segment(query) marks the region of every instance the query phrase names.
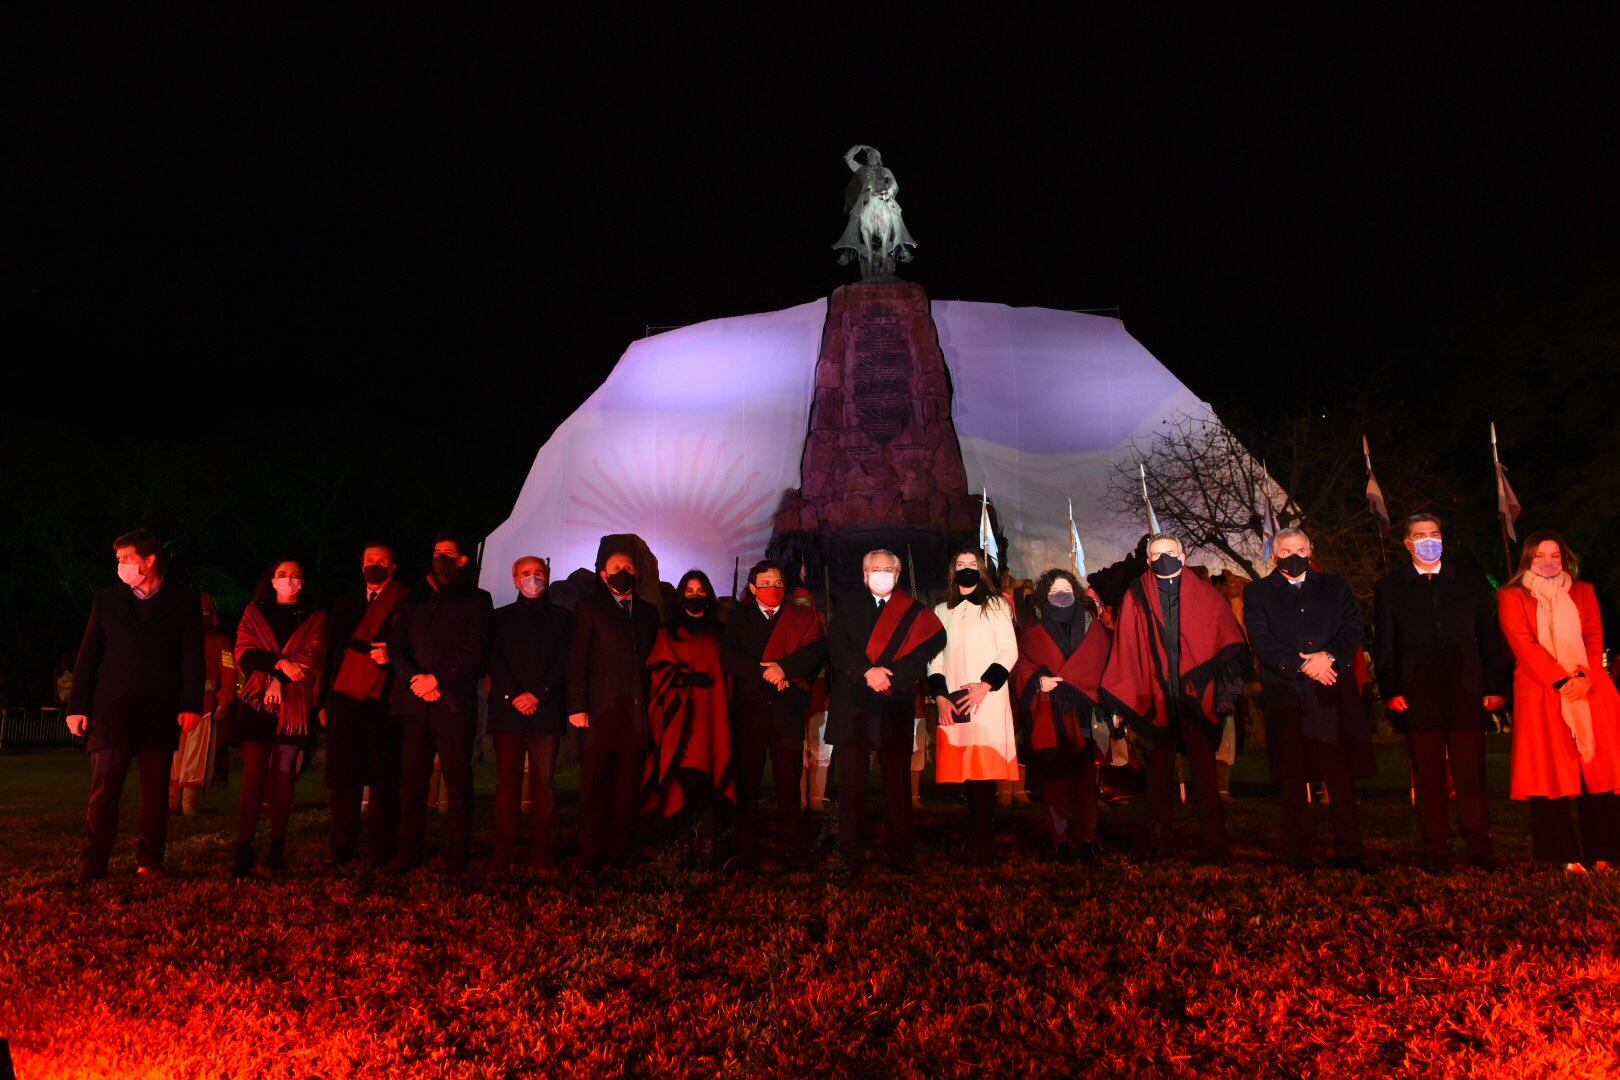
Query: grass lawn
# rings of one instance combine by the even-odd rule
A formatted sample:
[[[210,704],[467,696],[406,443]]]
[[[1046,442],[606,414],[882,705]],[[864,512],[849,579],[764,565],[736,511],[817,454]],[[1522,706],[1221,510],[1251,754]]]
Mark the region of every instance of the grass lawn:
[[[1103,809],[1108,858],[1097,868],[1060,867],[1042,860],[1039,807],[1016,808],[1001,819],[1002,864],[969,870],[956,861],[964,812],[948,790],[926,791],[917,873],[905,878],[880,869],[847,884],[821,870],[742,877],[686,873],[661,853],[635,873],[587,877],[568,861],[557,875],[491,886],[423,871],[395,881],[363,868],[331,875],[319,868],[327,820],[318,772],[300,780],[287,875],[232,882],[223,876],[236,792],[210,791],[207,814],[171,820],[168,882],[139,885],[132,876],[134,779],[111,880],[88,888],[68,885],[82,837],[88,763],[70,751],[0,754],[0,1036],[8,1037],[19,1075],[301,1076],[762,1075],[1606,1075],[1620,1070],[1620,874],[1572,877],[1527,866],[1527,814],[1503,799],[1492,805],[1502,871],[1430,875],[1413,866],[1404,751],[1381,747],[1380,777],[1363,785],[1363,822],[1380,870],[1292,872],[1269,862],[1278,816],[1257,757],[1239,762],[1230,817],[1239,859],[1228,868],[1134,861],[1127,853],[1144,808],[1138,803]],[[492,776],[480,770],[479,836],[487,843]],[[1493,790],[1505,793],[1506,740],[1492,741]],[[565,790],[563,836],[572,833],[573,795]]]

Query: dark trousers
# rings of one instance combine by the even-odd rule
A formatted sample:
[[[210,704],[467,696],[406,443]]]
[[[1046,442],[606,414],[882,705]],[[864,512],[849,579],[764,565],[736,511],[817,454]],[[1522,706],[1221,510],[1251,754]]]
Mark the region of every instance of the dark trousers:
[[[975,863],[987,860],[992,856],[994,847],[994,815],[997,799],[997,780],[968,780],[963,782],[968,807],[969,825],[969,841],[968,854]]]
[[[590,863],[621,862],[628,857],[639,806],[645,756],[643,748],[605,748],[592,745],[586,748],[581,759],[581,799],[579,833],[581,855]]]
[[[1215,743],[1201,720],[1183,719],[1180,724],[1180,738],[1183,742],[1199,818],[1201,843],[1206,853],[1219,855],[1227,850],[1229,842],[1224,819],[1224,806],[1220,797],[1216,776]],[[1147,804],[1155,842],[1167,836],[1171,826],[1174,808],[1179,796],[1175,773],[1176,739],[1167,733],[1165,741],[1150,748],[1146,756],[1147,786]]]
[[[241,749],[243,760],[243,786],[239,805],[238,842],[248,844],[253,842],[260,817],[268,796],[271,841],[285,841],[292,802],[292,794],[298,773],[299,746],[255,741],[242,743]]]
[[[1448,764],[1466,856],[1477,860],[1490,857],[1485,761],[1485,734],[1483,728],[1408,732],[1407,739],[1416,803],[1425,848],[1434,856],[1450,857],[1452,833],[1449,820]]]
[[[441,779],[449,795],[449,833],[446,855],[450,862],[464,862],[469,852],[473,821],[473,777],[471,763],[476,721],[472,714],[431,712],[428,716],[396,717],[402,728],[402,772],[399,843],[400,855],[415,860],[421,857],[424,847],[428,796],[434,756],[439,758]]]
[[[845,742],[835,745],[835,760],[839,784],[838,803],[838,842],[840,851],[847,862],[858,863],[864,852],[863,832],[867,779],[873,751],[862,743]],[[910,778],[911,744],[907,741],[886,746],[876,751],[883,785],[886,845],[890,859],[900,862],[911,860],[913,844]]]
[[[793,741],[776,738],[769,711],[765,710],[761,715],[743,715],[735,727],[734,748],[738,805],[737,840],[739,860],[748,863],[757,861],[760,855],[763,826],[758,804],[762,793],[765,765],[768,757],[775,787],[777,834],[784,858],[795,859],[800,851],[800,781],[803,765],[803,737]]]
[[[1530,798],[1533,861],[1560,864],[1603,861],[1620,864],[1620,795],[1607,794],[1584,794],[1570,798]]]
[[[1283,811],[1283,838],[1281,852],[1285,858],[1301,857],[1309,843],[1311,830],[1307,797],[1307,783],[1312,779],[1322,779],[1327,790],[1329,817],[1334,838],[1334,854],[1342,858],[1360,858],[1363,853],[1353,775],[1343,755],[1329,747],[1316,753],[1318,778],[1310,776],[1303,750],[1285,753],[1273,759],[1287,763],[1278,777]]]
[[[1043,795],[1049,829],[1053,842],[1091,843],[1097,840],[1099,805],[1096,764],[1088,751],[1084,756],[1060,772],[1042,773]]]
[[[554,774],[560,736],[554,734],[497,732],[493,734],[497,771],[494,862],[500,864],[509,861],[519,836],[524,768],[528,764],[531,791],[529,825],[530,857],[535,864],[547,864],[553,859],[553,826],[555,810]]]
[[[364,805],[364,830],[368,834],[375,854],[384,859],[391,857],[400,828],[400,797],[402,782],[402,736],[400,723],[387,715],[387,702],[351,702],[334,697],[328,707],[327,780],[332,821],[331,850],[338,858],[351,858],[359,853]],[[368,805],[363,794],[367,785],[371,790]]]
[[[119,806],[125,781],[132,759],[138,763],[140,790],[139,831],[137,862],[141,867],[162,868],[168,813],[168,788],[173,751],[162,746],[108,748],[91,752],[91,788],[87,812],[88,838],[82,857],[84,867],[97,875],[105,872],[118,830]]]

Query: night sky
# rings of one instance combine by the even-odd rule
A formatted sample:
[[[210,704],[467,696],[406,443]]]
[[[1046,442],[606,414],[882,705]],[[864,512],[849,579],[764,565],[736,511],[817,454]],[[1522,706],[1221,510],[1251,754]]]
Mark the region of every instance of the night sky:
[[[1512,24],[1459,38],[1457,26],[1104,25],[982,27],[941,17],[927,38],[891,13],[856,47],[854,9],[828,10],[816,41],[761,47],[740,31],[562,33],[550,23],[452,35],[426,27],[321,34],[260,25],[161,33],[126,26],[32,27],[9,36],[18,54],[8,65],[3,337],[12,379],[6,410],[63,419],[88,437],[218,438],[247,413],[371,415],[398,439],[428,437],[493,485],[489,525],[502,518],[535,449],[645,329],[801,304],[852,278],[828,247],[842,228],[843,150],[856,141],[877,145],[898,177],[908,223],[922,246],[907,273],[936,296],[1068,308],[1120,308],[1129,330],[1216,408],[1298,409],[1424,361],[1432,335],[1497,308],[1557,298],[1615,269],[1613,37],[1602,27]],[[143,384],[138,423],[124,396]]]

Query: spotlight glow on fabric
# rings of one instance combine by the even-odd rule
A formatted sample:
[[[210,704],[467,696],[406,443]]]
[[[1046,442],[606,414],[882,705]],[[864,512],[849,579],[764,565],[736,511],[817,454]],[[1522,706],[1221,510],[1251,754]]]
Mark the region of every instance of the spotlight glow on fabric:
[[[540,448],[511,515],[486,541],[481,582],[503,604],[516,595],[508,568],[522,554],[547,555],[559,580],[575,567],[592,565],[601,534],[632,531],[647,540],[667,581],[694,566],[727,583],[734,558],[748,564],[762,555],[782,492],[798,487],[826,303],[825,299],[780,311],[704,322],[634,342],[595,393]],[[987,487],[1009,539],[1009,564],[1023,577],[1069,562],[1067,501],[1072,498],[1080,534],[1093,566],[1124,556],[1144,530],[1140,522],[1112,520],[1100,506],[1113,462],[1129,443],[1178,413],[1207,417],[1211,411],[1111,317],[966,301],[934,301],[932,309],[953,387],[953,414],[971,487]]]

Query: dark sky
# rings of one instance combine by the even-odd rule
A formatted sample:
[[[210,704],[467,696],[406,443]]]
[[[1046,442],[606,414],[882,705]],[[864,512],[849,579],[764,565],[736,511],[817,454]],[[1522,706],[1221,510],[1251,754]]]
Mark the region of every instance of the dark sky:
[[[42,375],[43,392],[8,393],[5,408],[63,418],[88,430],[218,431],[240,413],[282,405],[346,416],[366,401],[383,406],[402,432],[432,432],[453,453],[521,475],[538,442],[592,389],[645,324],[677,324],[804,303],[850,278],[828,249],[840,230],[845,147],[863,141],[882,148],[921,248],[908,273],[937,296],[1070,308],[1121,307],[1128,327],[1203,397],[1293,406],[1411,361],[1436,329],[1499,305],[1556,295],[1613,268],[1616,106],[1611,28],[1568,24],[1476,26],[1465,41],[1452,23],[1265,27],[1241,23],[983,27],[939,13],[927,39],[889,10],[858,41],[855,9],[827,9],[816,41],[785,43],[766,32],[560,32],[550,22],[480,34],[419,27],[329,34],[260,25],[166,33],[109,26],[15,28],[7,88],[4,350],[13,374]],[[133,429],[120,393],[135,370],[159,371],[161,391]],[[458,425],[422,428],[448,411]]]

